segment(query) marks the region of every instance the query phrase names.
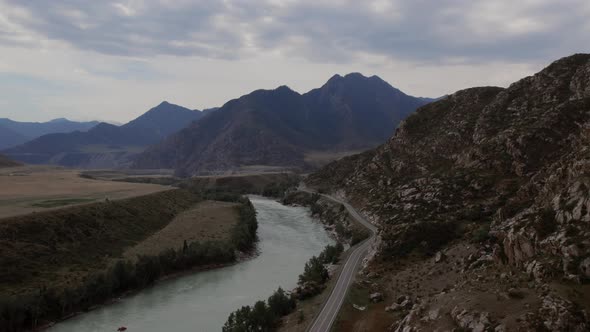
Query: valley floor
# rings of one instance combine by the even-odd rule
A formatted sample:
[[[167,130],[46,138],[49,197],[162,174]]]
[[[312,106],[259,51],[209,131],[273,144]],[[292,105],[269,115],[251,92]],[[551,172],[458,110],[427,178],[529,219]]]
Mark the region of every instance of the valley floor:
[[[0,218],[20,215],[33,212],[45,211],[49,209],[99,201],[103,201],[107,198],[112,200],[144,195],[170,189],[170,187],[150,184],[104,181],[96,180],[80,177],[80,171],[51,166],[25,166],[14,168],[6,168],[0,169]]]

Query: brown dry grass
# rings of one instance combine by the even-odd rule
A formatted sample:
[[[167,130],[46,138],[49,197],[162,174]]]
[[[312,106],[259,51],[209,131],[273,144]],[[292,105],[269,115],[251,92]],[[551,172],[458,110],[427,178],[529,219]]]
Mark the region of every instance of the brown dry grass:
[[[82,199],[86,202],[103,200],[107,198],[112,200],[139,196],[170,189],[170,187],[157,185],[93,180],[79,177],[80,171],[46,166],[27,166],[18,168],[0,169],[0,218],[47,210],[46,208],[34,205],[50,200],[74,200]]]
[[[203,242],[206,241],[221,240],[221,241],[229,239],[232,227],[238,222],[239,216],[238,210],[239,204],[233,203],[214,201],[204,201],[197,204],[192,208],[180,214],[164,228],[125,252],[124,256],[128,258],[134,258],[138,255],[157,255],[169,248],[177,249],[181,249],[185,240],[189,243],[195,241]]]

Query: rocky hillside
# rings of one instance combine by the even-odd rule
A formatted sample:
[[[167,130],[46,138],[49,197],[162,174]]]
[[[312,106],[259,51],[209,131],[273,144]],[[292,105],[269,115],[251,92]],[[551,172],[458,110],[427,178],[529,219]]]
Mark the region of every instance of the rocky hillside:
[[[289,167],[302,169],[307,167],[306,156],[310,151],[329,152],[355,150],[377,146],[390,136],[400,121],[417,108],[431,100],[408,96],[377,77],[365,77],[360,74],[349,74],[344,77],[337,75],[331,78],[324,86],[302,95],[284,86],[271,90],[259,90],[229,102],[219,109],[158,145],[151,148],[137,158],[134,167],[139,168],[174,168],[182,175],[188,175],[237,169],[243,166],[264,165]]]
[[[590,281],[590,149],[590,54],[577,54],[555,62],[537,74],[520,80],[506,89],[491,87],[467,89],[425,106],[406,119],[388,142],[374,150],[330,164],[309,178],[309,184],[331,190],[347,197],[365,212],[380,228],[380,243],[371,268],[384,271],[381,282],[405,282],[397,277],[411,270],[416,273],[432,262],[426,258],[437,252],[438,260],[451,252],[454,258],[436,279],[448,278],[446,291],[421,293],[422,299],[405,308],[389,307],[392,328],[401,330],[407,327],[422,328],[447,325],[470,330],[487,330],[585,331],[590,327],[585,309],[590,308],[590,293],[585,285]],[[391,268],[391,262],[410,258],[423,257],[409,263],[409,268]],[[409,294],[420,293],[419,289],[436,284],[425,279],[418,288],[404,287]],[[493,292],[498,299],[480,301]],[[454,276],[456,268],[468,279]],[[520,286],[529,288],[522,292],[513,289]],[[470,284],[477,278],[479,286]]]
[[[201,112],[187,109],[167,102],[163,102],[136,119],[122,126],[117,126],[102,122],[86,132],[78,131],[67,133],[45,135],[19,146],[3,151],[9,156],[14,159],[33,164],[55,164],[69,167],[88,168],[112,168],[124,166],[130,162],[130,158],[141,152],[148,146],[156,143],[185,127],[202,116]]]
[[[0,168],[9,167],[13,167],[20,166],[23,164],[14,161],[10,159],[3,155],[0,155]]]

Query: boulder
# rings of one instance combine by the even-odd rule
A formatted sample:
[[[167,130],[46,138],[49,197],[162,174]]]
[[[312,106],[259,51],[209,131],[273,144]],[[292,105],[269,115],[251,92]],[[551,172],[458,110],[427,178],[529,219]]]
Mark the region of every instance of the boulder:
[[[396,303],[399,304],[400,304],[406,300],[410,298],[409,297],[405,295],[401,295],[396,299]]]
[[[370,294],[369,298],[371,302],[375,303],[383,301],[383,297],[382,293],[377,292],[375,293]]]
[[[579,266],[579,269],[582,277],[589,279],[590,279],[590,257],[588,257],[581,261],[581,262]]]
[[[439,251],[435,254],[435,263],[439,263],[445,259],[446,257],[446,256],[443,252]]]
[[[385,310],[387,312],[395,312],[401,310],[402,308],[399,304],[395,303],[394,303],[391,305],[386,307]]]
[[[451,311],[451,316],[455,322],[460,328],[475,332],[484,332],[491,324],[489,313],[485,312],[468,312],[467,310],[456,307]]]
[[[392,327],[395,332],[408,332],[415,331],[416,327],[419,323],[421,314],[423,310],[423,307],[419,305],[414,305],[405,317],[395,326]]]
[[[525,295],[521,290],[514,288],[510,288],[508,291],[508,295],[510,298],[517,299],[521,299],[525,297]]]
[[[553,296],[547,296],[543,299],[542,306],[539,310],[535,320],[541,323],[544,328],[550,331],[572,331],[577,332],[586,331],[590,330],[590,326],[587,313],[577,308],[576,305],[569,301],[559,297]]]

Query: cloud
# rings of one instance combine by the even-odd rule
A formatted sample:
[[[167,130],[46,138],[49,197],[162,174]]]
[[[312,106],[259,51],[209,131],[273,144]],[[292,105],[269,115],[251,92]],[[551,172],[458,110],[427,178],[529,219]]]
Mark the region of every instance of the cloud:
[[[165,99],[192,108],[219,106],[231,99],[260,88],[273,88],[285,84],[302,93],[319,86],[335,73],[361,72],[367,75],[378,75],[408,94],[435,97],[464,88],[481,85],[506,85],[522,77],[536,72],[551,61],[575,52],[587,52],[590,44],[590,3],[586,0],[435,0],[194,0],[110,0],[96,1],[74,0],[38,1],[0,0],[0,116],[26,120],[44,120],[58,117],[129,121]]]
[[[263,52],[272,52],[305,58],[315,61],[354,62],[359,52],[371,53],[398,59],[428,62],[437,62],[460,58],[470,63],[494,60],[527,61],[576,50],[579,46],[590,41],[586,28],[590,13],[586,0],[523,0],[449,0],[427,1],[378,0],[356,1],[311,0],[291,1],[269,0],[256,2],[239,0],[166,1],[162,0],[144,1],[31,1],[10,0],[6,2],[14,11],[3,15],[9,24],[46,38],[65,41],[78,48],[106,54],[142,57],[160,55],[195,56],[219,59],[232,59],[248,57]],[[16,34],[8,36],[0,28],[0,40],[7,41],[17,39]]]

